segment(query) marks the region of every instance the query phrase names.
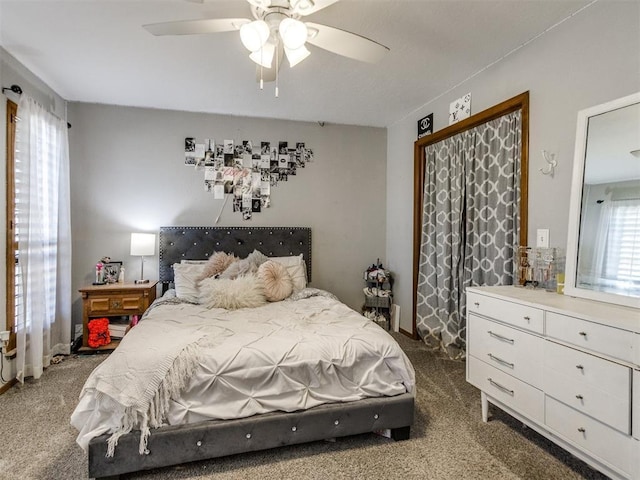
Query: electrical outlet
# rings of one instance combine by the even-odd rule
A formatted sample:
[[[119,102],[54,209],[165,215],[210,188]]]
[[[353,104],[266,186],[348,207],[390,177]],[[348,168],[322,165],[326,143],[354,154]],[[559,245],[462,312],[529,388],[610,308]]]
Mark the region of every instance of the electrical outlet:
[[[548,248],[549,246],[549,229],[537,229],[536,242],[536,247],[541,248]]]

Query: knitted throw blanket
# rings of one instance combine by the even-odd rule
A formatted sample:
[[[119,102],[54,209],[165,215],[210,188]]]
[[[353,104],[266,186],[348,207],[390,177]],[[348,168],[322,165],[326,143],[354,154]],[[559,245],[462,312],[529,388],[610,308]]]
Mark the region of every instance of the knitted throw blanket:
[[[162,425],[169,403],[169,399],[182,389],[198,365],[199,357],[199,342],[213,331],[201,325],[193,325],[175,324],[171,322],[142,321],[125,336],[117,349],[90,375],[82,390],[95,389],[97,402],[112,405],[114,401],[118,406],[117,411],[121,413],[121,421],[119,426],[109,439],[107,456],[113,456],[119,438],[137,428],[141,430],[139,450],[140,454],[147,453],[147,441],[151,428],[156,428]]]

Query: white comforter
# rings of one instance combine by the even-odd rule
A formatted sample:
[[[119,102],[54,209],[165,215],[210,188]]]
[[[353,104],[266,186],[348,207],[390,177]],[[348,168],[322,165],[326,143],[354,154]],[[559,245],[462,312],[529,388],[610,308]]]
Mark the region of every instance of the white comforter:
[[[188,332],[182,343],[197,346],[197,366],[181,391],[174,393],[161,421],[172,425],[198,422],[209,419],[235,419],[268,412],[302,410],[325,403],[353,401],[368,397],[393,396],[412,391],[415,383],[413,366],[394,339],[380,327],[336,300],[322,296],[314,296],[302,300],[277,302],[258,308],[229,311],[184,303],[158,306],[149,311],[144,320],[127,334],[118,348],[154,364],[159,349],[148,341],[150,336],[161,338],[156,332],[161,331],[166,340],[173,341],[178,327]],[[71,423],[80,431],[77,441],[85,450],[91,438],[123,428],[124,407],[137,403],[131,394],[137,389],[125,385],[128,375],[118,377],[117,392],[105,387],[100,373],[108,370],[108,362],[118,362],[115,352],[91,374],[81,393],[79,402],[71,418]],[[124,400],[117,395],[122,392],[128,393]]]

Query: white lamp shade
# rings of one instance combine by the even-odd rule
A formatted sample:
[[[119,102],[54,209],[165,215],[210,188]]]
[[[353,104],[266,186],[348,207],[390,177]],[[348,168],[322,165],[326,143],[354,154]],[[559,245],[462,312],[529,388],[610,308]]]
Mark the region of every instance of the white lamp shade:
[[[289,62],[291,68],[293,67],[308,57],[311,53],[309,51],[304,45],[296,49],[290,49],[286,46],[284,47],[285,53]]]
[[[155,254],[155,248],[156,238],[155,234],[143,233],[131,233],[131,245],[130,256],[150,256]]]
[[[266,22],[262,20],[257,20],[252,22],[245,24],[240,27],[240,35],[242,43],[249,51],[254,52],[260,49],[268,39],[270,35],[270,29]]]
[[[306,25],[301,21],[290,18],[284,18],[279,25],[279,32],[285,46],[290,49],[295,50],[303,46],[306,42],[308,33]]]
[[[252,52],[249,56],[251,60],[265,68],[271,68],[273,59],[275,52],[275,46],[270,42],[268,42],[263,45],[264,46],[256,51]]]

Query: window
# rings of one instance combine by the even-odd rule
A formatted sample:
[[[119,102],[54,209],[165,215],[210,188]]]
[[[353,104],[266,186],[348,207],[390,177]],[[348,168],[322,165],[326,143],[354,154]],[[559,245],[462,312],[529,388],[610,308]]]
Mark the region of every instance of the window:
[[[632,200],[618,200],[612,202],[610,218],[608,227],[606,249],[604,260],[604,277],[608,280],[627,282],[640,282],[640,199]]]

